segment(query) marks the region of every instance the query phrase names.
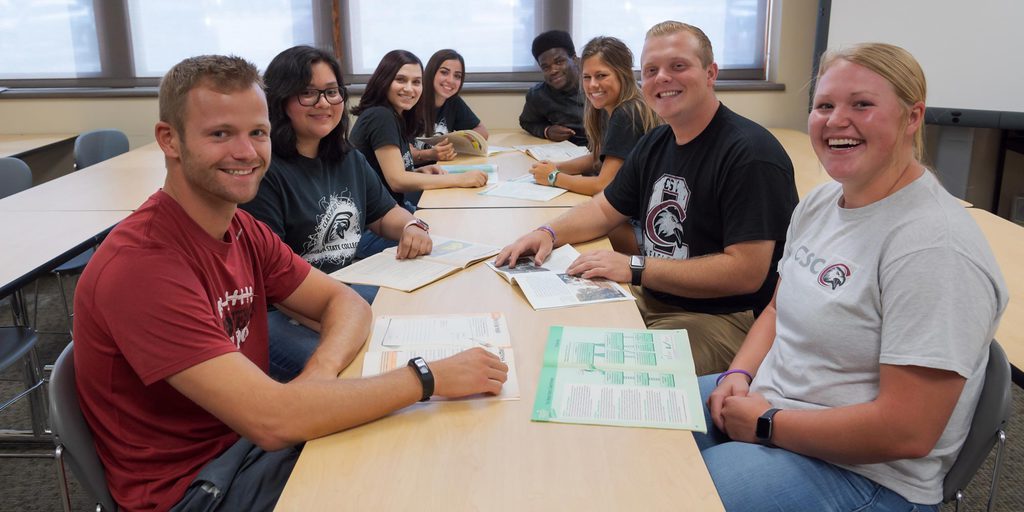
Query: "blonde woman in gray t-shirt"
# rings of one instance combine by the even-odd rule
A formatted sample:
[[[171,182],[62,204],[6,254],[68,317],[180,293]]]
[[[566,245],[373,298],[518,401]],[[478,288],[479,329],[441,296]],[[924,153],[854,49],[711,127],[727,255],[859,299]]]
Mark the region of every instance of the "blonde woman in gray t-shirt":
[[[921,163],[926,87],[923,71],[911,55],[899,47],[872,42],[825,54],[821,63],[808,130],[815,152],[834,181],[815,190],[795,209],[779,269],[780,279],[774,299],[754,324],[728,372],[700,378],[711,433],[694,434],[718,490],[728,510],[911,510],[935,510],[942,497],[942,481],[965,439],[984,376],[989,344],[1008,299],[1006,286],[985,239],[966,212]]]

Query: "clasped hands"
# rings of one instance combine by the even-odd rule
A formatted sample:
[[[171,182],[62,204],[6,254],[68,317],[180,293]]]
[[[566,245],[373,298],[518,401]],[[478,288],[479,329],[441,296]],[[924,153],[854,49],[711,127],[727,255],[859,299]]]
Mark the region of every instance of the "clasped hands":
[[[732,440],[753,443],[757,443],[755,432],[758,418],[772,406],[761,394],[749,392],[749,384],[745,375],[735,373],[726,376],[711,394],[708,400],[708,406],[713,423]]]

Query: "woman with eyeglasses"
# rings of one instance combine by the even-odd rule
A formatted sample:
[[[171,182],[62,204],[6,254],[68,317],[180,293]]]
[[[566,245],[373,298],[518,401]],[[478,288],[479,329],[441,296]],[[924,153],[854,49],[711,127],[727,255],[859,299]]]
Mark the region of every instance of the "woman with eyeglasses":
[[[347,139],[346,95],[339,63],[330,53],[308,46],[297,46],[282,52],[273,59],[264,74],[271,125],[272,161],[255,199],[241,207],[269,226],[294,251],[323,272],[331,273],[351,263],[368,235],[375,234],[387,244],[398,245],[398,259],[411,258],[431,252],[432,244],[425,224],[397,205],[360,152],[353,150]],[[287,381],[299,373],[319,342],[318,324],[280,307],[269,315],[270,335],[271,377]],[[352,285],[370,303],[377,292],[376,287]]]
[[[423,69],[420,59],[406,50],[392,50],[384,56],[369,80],[359,105],[351,110],[358,118],[352,130],[351,137],[353,145],[362,151],[368,162],[379,174],[395,200],[413,211],[423,190],[455,187],[472,188],[485,186],[487,178],[483,172],[475,171],[458,174],[449,174],[437,165],[415,167],[410,144],[422,129],[417,110],[423,88]]]
[[[459,95],[463,87],[465,76],[465,65],[463,56],[453,49],[442,49],[434,53],[428,61],[425,72],[423,91],[424,100],[420,103],[420,113],[423,123],[421,135],[427,137],[442,135],[461,130],[472,130],[477,132],[486,140],[490,135],[479,118]],[[452,159],[457,155],[451,143],[446,141],[431,147],[417,141],[412,151],[415,163],[448,160]]]

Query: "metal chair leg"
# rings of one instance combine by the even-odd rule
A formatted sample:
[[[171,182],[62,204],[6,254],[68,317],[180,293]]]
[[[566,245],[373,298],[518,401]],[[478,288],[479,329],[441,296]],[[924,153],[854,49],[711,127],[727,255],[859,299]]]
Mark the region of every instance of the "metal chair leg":
[[[64,512],[71,512],[70,492],[63,455],[63,445],[58,443],[55,448],[53,456],[55,461],[58,486],[60,495],[62,508]]]
[[[73,333],[72,314],[64,286],[61,272],[56,272],[55,274],[57,278],[59,290],[61,296],[65,314],[65,321],[67,330],[69,334],[73,339]]]
[[[993,467],[993,472],[990,487],[990,493],[986,511],[990,512],[994,509],[994,505],[998,489],[998,481],[1000,474],[1003,452],[1007,437],[1005,431],[1001,430],[997,434],[996,451],[996,455]]]

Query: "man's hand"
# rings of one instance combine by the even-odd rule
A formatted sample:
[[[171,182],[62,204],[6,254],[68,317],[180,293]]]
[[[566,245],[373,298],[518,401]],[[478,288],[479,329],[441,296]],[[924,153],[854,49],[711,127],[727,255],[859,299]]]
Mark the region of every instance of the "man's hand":
[[[476,188],[485,186],[487,182],[487,174],[478,170],[470,170],[458,176],[459,180],[458,181],[460,187],[467,188]]]
[[[721,430],[725,432],[724,419],[722,413],[722,409],[726,398],[735,396],[738,397],[744,397],[748,395],[749,391],[749,383],[745,374],[734,373],[725,376],[709,397],[708,402],[709,411],[714,424]]]
[[[428,254],[432,251],[432,241],[427,232],[420,227],[414,224],[410,224],[404,228],[396,252],[396,258],[400,260],[415,258],[421,255]]]
[[[454,159],[457,154],[452,143],[446,138],[431,148],[435,154],[435,160],[440,161],[448,161]]]
[[[631,282],[632,275],[629,264],[630,260],[629,256],[612,251],[603,250],[584,253],[574,261],[567,269],[567,274],[589,279],[594,278],[604,278],[614,281],[627,283]]]
[[[771,408],[771,404],[761,395],[757,393],[750,393],[745,396],[732,396],[725,398],[721,413],[723,423],[721,428],[732,440],[753,443],[757,443],[755,432],[757,420],[764,412]]]
[[[540,162],[539,162],[532,165],[530,171],[534,176],[536,183],[546,186],[549,185],[547,177],[550,173],[556,169],[555,163],[545,160]]]
[[[449,173],[440,166],[435,164],[431,164],[433,165],[428,165],[419,167],[415,169],[415,172],[431,175],[444,175]]]
[[[501,362],[497,356],[481,348],[477,347],[459,353],[451,357],[428,363],[435,380],[435,394],[439,396],[454,398],[483,393],[496,394],[500,392],[503,384],[507,379],[508,366]]]
[[[521,237],[513,243],[503,248],[494,261],[496,266],[501,266],[506,265],[514,266],[521,256],[534,255],[534,262],[536,266],[541,266],[553,249],[553,240],[551,235],[545,231],[541,230],[535,230]]]
[[[555,124],[547,127],[544,133],[546,138],[555,142],[567,140],[575,135],[575,131],[565,126]]]

